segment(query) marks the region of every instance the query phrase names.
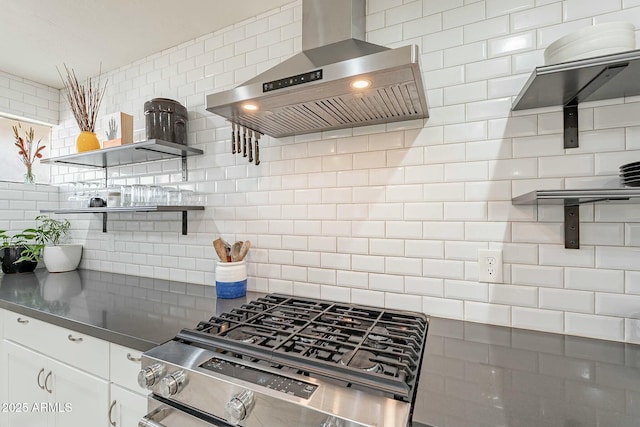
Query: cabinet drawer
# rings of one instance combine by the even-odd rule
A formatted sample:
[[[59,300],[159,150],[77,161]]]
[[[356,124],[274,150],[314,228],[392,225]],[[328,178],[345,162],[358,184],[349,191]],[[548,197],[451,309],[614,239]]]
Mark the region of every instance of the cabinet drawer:
[[[140,393],[147,394],[148,390],[140,387],[137,382],[137,376],[141,368],[141,359],[142,352],[111,343],[110,346],[111,380],[112,382],[135,392]]]
[[[103,378],[109,378],[109,343],[99,339],[22,315],[7,311],[5,317],[5,338],[26,346],[65,363]]]

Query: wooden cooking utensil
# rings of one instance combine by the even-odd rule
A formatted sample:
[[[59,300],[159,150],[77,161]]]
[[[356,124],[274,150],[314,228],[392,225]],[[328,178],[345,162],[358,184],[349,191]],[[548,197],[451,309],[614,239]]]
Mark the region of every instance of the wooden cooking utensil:
[[[234,262],[240,261],[240,251],[243,244],[243,242],[241,241],[237,241],[232,245],[231,250],[231,261]]]
[[[245,258],[251,246],[251,242],[248,240],[242,244],[242,245],[239,252],[239,259],[237,260],[241,261]]]
[[[221,262],[227,262],[226,248],[222,240],[223,239],[218,238],[212,242],[215,250]]]

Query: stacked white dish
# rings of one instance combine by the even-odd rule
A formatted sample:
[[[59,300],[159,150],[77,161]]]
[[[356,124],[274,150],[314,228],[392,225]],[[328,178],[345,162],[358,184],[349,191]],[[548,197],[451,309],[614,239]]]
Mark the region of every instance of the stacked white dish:
[[[549,45],[544,52],[545,64],[547,65],[593,57],[634,50],[636,45],[635,40],[635,28],[632,23],[624,22],[611,22],[585,27],[560,38]]]
[[[634,162],[623,165],[619,168],[620,172],[620,176],[621,182],[624,186],[635,187],[640,187],[640,161]]]

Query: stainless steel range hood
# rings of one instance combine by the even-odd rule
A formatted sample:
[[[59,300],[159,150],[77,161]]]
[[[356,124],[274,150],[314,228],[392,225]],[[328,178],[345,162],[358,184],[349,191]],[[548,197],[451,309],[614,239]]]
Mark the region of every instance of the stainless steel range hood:
[[[302,37],[302,52],[248,81],[232,90],[211,94],[206,97],[206,109],[244,127],[266,135],[277,137],[428,117],[427,104],[420,71],[418,47],[414,45],[391,49],[363,41],[365,33],[365,0],[303,0]],[[357,89],[353,87],[355,81],[364,82],[368,87]]]

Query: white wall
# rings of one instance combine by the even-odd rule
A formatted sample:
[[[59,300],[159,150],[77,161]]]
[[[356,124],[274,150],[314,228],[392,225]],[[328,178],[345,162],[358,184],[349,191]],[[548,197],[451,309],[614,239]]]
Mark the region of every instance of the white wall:
[[[640,210],[634,206],[597,205],[581,207],[582,249],[564,250],[561,207],[512,206],[511,198],[533,189],[617,186],[617,166],[640,158],[640,101],[636,98],[580,105],[581,148],[563,150],[561,108],[512,113],[509,106],[534,67],[543,63],[543,48],[561,35],[584,26],[611,20],[631,20],[640,29],[640,1],[445,0],[368,0],[367,40],[392,47],[414,42],[421,46],[421,62],[431,115],[430,119],[261,141],[263,163],[257,167],[230,153],[229,124],[204,110],[204,96],[243,82],[300,50],[301,7],[299,2],[155,54],[108,74],[109,87],[101,113],[108,114],[120,110],[134,114],[138,137],[144,128],[143,103],[156,96],[178,99],[190,109],[189,144],[205,150],[206,155],[189,160],[190,180],[185,186],[209,195],[205,212],[192,214],[189,236],[180,236],[178,214],[111,215],[109,221],[110,233],[102,235],[100,216],[75,216],[74,226],[87,231],[84,268],[213,284],[215,255],[210,242],[220,235],[231,241],[250,239],[254,246],[249,255],[250,289],[333,299],[421,311],[439,316],[615,340],[640,342],[640,225]],[[177,162],[119,168],[110,172],[115,181],[181,185]],[[498,248],[504,251],[504,285],[477,282],[477,249]],[[73,152],[77,128],[64,104],[53,138],[60,155]],[[59,168],[56,182],[101,178],[99,173]]]
[[[55,125],[58,124],[60,104],[60,90],[0,71],[0,116],[5,115],[12,117],[26,118]]]

